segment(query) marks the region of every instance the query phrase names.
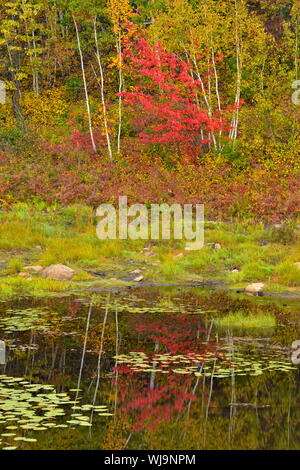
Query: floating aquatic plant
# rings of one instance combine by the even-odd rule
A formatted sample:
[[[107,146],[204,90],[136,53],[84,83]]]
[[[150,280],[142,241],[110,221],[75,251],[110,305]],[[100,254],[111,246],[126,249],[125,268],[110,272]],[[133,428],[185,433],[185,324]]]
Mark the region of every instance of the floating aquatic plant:
[[[179,355],[163,354],[156,354],[151,357],[142,352],[131,352],[127,355],[120,355],[116,357],[120,366],[124,365],[134,372],[145,373],[149,373],[153,372],[157,373],[192,374],[198,377],[203,376],[209,377],[213,374],[217,378],[223,378],[230,377],[233,373],[237,376],[241,375],[256,376],[261,375],[270,370],[275,371],[288,372],[296,368],[289,362],[280,360],[265,359],[255,360],[238,354],[233,357],[231,353],[225,351],[217,355],[213,352],[208,351],[203,354],[192,353]]]
[[[0,319],[0,329],[2,329],[6,332],[13,332],[17,331],[20,332],[29,330],[33,329],[38,330],[46,330],[50,328],[53,324],[58,322],[58,318],[55,312],[50,312],[46,310],[35,308],[29,308],[27,309],[16,310],[10,309],[6,310],[6,316],[1,318]],[[51,314],[51,320],[48,319]]]
[[[19,435],[20,432],[29,431],[37,432],[46,430],[50,428],[66,428],[71,425],[91,427],[90,418],[83,414],[92,410],[100,416],[111,416],[106,405],[98,405],[80,404],[80,397],[77,396],[75,401],[65,392],[57,393],[53,385],[31,383],[22,378],[0,375],[0,424],[4,424],[6,427],[5,431],[1,434],[0,445],[4,443],[3,449],[9,450],[13,448],[12,443],[6,441],[23,442],[37,442],[36,438]],[[57,420],[67,415],[68,410],[74,410],[76,407],[76,413],[72,412],[69,419],[64,423],[59,423]]]

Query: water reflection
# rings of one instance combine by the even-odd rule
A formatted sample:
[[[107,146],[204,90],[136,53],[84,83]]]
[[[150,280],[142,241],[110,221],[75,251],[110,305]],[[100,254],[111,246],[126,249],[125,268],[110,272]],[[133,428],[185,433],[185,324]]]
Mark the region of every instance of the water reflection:
[[[8,304],[0,303],[0,333],[7,346],[6,364],[0,366],[0,448],[67,449],[269,449],[285,448],[298,449],[300,445],[299,404],[299,367],[291,362],[290,340],[299,337],[297,325],[278,326],[274,331],[239,332],[218,329],[213,321],[219,310],[214,298],[210,303],[207,292],[182,292],[178,290],[166,292],[142,291],[138,293],[117,295],[92,295],[88,298],[82,297],[52,298],[37,302],[27,298]]]

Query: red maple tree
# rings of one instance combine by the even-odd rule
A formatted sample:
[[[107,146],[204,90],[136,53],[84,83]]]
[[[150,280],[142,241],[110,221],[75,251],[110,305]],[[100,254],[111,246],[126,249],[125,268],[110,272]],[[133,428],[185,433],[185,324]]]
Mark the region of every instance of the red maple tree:
[[[198,155],[203,153],[205,146],[211,142],[213,134],[222,131],[223,139],[230,129],[226,117],[228,113],[238,107],[237,103],[230,107],[218,112],[213,116],[206,110],[200,108],[198,98],[203,93],[201,80],[194,78],[192,71],[192,64],[183,61],[165,50],[160,43],[151,46],[144,37],[138,37],[131,41],[127,41],[124,53],[125,62],[131,71],[135,71],[135,78],[140,82],[129,92],[123,92],[122,95],[128,105],[140,105],[145,113],[151,116],[154,123],[146,132],[139,133],[141,142],[146,144],[155,143],[163,145],[173,144],[183,154],[195,160]]]

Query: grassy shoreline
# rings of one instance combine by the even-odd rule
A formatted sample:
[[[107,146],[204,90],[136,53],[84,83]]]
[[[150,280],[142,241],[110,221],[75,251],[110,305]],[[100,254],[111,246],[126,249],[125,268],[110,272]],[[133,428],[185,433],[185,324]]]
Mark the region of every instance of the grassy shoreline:
[[[186,243],[182,240],[158,241],[136,240],[111,240],[101,241],[97,238],[95,213],[92,208],[82,205],[76,205],[65,207],[39,208],[33,205],[17,204],[8,211],[0,212],[1,231],[0,236],[0,297],[17,295],[25,290],[35,295],[63,291],[79,283],[85,285],[112,286],[137,285],[135,278],[140,277],[145,281],[162,283],[219,280],[231,288],[242,289],[252,282],[264,282],[264,292],[275,292],[300,291],[300,268],[296,263],[300,261],[300,251],[297,222],[289,220],[280,225],[266,227],[262,223],[254,224],[246,221],[226,223],[218,222],[205,222],[205,245],[201,250],[189,252],[184,249]],[[34,274],[30,280],[18,276],[25,265],[38,265],[45,267],[54,264],[64,264],[76,270],[76,276],[69,283],[43,279]]]

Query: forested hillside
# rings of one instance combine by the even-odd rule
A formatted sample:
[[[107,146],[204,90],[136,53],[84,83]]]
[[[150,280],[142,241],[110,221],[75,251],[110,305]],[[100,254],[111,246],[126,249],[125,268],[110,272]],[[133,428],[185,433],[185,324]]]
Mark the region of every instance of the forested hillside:
[[[135,0],[14,0],[7,2],[3,0],[0,7],[0,78],[6,85],[6,103],[0,105],[0,200],[3,207],[19,201],[40,201],[66,204],[82,201],[95,206],[104,201],[115,201],[121,193],[138,202],[202,202],[212,217],[255,218],[276,221],[293,214],[298,209],[299,125],[299,0]]]

